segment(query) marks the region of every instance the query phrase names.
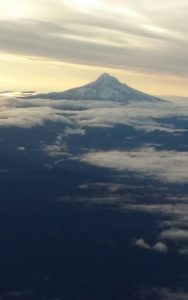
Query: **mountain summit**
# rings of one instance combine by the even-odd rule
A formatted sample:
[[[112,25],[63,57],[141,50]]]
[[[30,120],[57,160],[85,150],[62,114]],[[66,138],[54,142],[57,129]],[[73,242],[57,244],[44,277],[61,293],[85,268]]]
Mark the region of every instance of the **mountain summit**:
[[[60,99],[73,100],[97,100],[116,101],[120,101],[125,103],[129,103],[134,101],[155,103],[158,102],[163,102],[163,100],[145,93],[139,91],[132,88],[127,85],[122,83],[116,78],[106,73],[104,73],[95,81],[81,87],[74,88],[63,92],[53,92],[51,93],[34,95],[32,98],[38,98],[60,100]]]
[[[99,76],[95,82],[91,83],[92,84],[97,84],[95,85],[103,84],[107,85],[114,84],[121,84],[119,80],[117,78],[106,73],[103,73],[103,74]]]

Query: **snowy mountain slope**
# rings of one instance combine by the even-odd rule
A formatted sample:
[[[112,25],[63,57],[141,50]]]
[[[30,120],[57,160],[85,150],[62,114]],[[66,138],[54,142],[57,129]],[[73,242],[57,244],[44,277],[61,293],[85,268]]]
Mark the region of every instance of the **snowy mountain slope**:
[[[75,88],[62,92],[53,92],[51,93],[34,95],[32,98],[52,99],[56,100],[60,99],[73,100],[100,100],[121,101],[126,103],[130,103],[132,101],[140,101],[152,103],[161,102],[166,102],[158,98],[145,93],[139,91],[130,87],[125,84],[122,84],[119,80],[109,74],[103,73],[97,80],[86,85],[81,87]]]

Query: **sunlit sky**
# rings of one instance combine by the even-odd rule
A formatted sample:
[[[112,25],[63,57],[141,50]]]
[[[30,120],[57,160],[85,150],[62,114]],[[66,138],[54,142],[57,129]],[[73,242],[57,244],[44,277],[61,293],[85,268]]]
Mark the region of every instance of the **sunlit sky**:
[[[146,92],[158,95],[169,95],[188,96],[188,58],[187,54],[188,44],[188,20],[187,16],[188,6],[188,0],[129,0],[125,1],[121,0],[0,0],[0,63],[1,67],[0,84],[0,91],[9,90],[63,90],[75,86],[81,85],[93,80],[102,73],[107,72],[117,77],[129,85]]]

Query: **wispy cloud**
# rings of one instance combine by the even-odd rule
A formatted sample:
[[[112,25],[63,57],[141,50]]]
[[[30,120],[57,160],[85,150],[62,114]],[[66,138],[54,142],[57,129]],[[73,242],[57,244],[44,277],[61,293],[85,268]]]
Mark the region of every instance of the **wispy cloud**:
[[[172,229],[165,230],[161,232],[160,237],[160,238],[165,240],[180,241],[188,241],[188,230],[179,229],[175,228],[170,228]]]
[[[188,182],[188,176],[187,172],[188,164],[188,152],[162,151],[158,151],[152,148],[143,148],[136,151],[111,151],[91,152],[84,155],[79,159],[82,161],[94,165],[107,168],[111,168],[117,170],[125,172],[128,171],[132,171],[147,176],[151,176],[151,175],[159,180],[165,180],[169,182],[176,182],[183,183]]]
[[[171,289],[163,287],[161,288],[149,288],[141,290],[138,297],[143,300],[145,299],[149,299],[166,300],[187,300],[188,298],[188,294],[185,290],[180,288],[178,289]]]
[[[32,4],[27,0],[24,5],[18,0],[16,6],[13,0],[9,0],[8,4],[4,3],[4,14],[0,14],[0,25],[1,29],[0,36],[1,41],[0,50],[4,52],[36,57],[41,57],[49,59],[75,63],[118,68],[119,69],[127,69],[138,70],[146,72],[153,72],[177,74],[187,76],[188,65],[186,51],[188,41],[185,31],[188,26],[187,17],[185,13],[187,9],[187,3],[185,0],[181,1],[166,1],[165,3],[161,0],[157,2],[157,5],[147,1],[126,1],[126,4],[120,0],[115,2],[102,0],[94,7],[90,5],[84,5],[82,1],[55,1],[49,0],[45,1],[32,1]],[[11,16],[10,11],[17,8],[17,14]],[[45,10],[42,9],[45,3]]]

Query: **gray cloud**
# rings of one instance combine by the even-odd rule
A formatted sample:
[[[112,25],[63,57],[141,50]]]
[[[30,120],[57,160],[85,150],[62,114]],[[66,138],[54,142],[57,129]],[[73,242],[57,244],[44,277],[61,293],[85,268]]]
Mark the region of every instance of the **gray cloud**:
[[[188,227],[187,223],[188,219],[188,212],[187,197],[183,198],[178,194],[175,200],[170,198],[165,200],[163,204],[152,204],[146,203],[148,204],[133,204],[129,203],[124,205],[125,211],[130,210],[135,211],[139,211],[155,215],[155,217],[160,216],[160,219],[158,224],[160,232],[155,238],[164,242],[157,242],[154,246],[155,250],[161,251],[165,251],[165,247],[163,250],[163,244],[166,245],[166,242],[172,242],[176,248],[177,252],[181,255],[188,255]],[[141,239],[138,240],[136,245],[146,249],[146,246],[150,250],[148,247],[152,248],[150,245]]]
[[[4,174],[9,173],[9,170],[5,169],[0,169],[0,174]]]
[[[165,289],[161,289],[158,293],[159,297],[160,295],[160,300],[187,300],[188,298],[188,293],[180,290],[181,291],[174,291],[167,289],[163,288]]]
[[[76,135],[81,135],[81,136],[85,135],[85,130],[81,128],[75,128],[67,127],[64,133],[66,137],[67,136]]]
[[[172,229],[165,230],[161,232],[160,237],[160,238],[165,240],[180,241],[188,241],[188,230],[179,229],[175,228],[170,228]]]
[[[55,157],[53,158],[65,155],[69,155],[67,153],[67,148],[65,144],[63,145],[56,144],[52,145],[46,145],[43,147],[44,153],[45,151],[47,155],[51,157]]]
[[[163,72],[183,75],[187,75],[188,63],[186,51],[188,40],[184,33],[187,26],[187,18],[186,14],[181,14],[181,27],[177,21],[180,17],[177,7],[181,13],[187,7],[185,1],[179,3],[175,6],[166,5],[162,8],[160,4],[164,5],[161,0],[157,6],[147,2],[145,6],[143,0],[141,5],[136,1],[127,1],[126,5],[119,0],[115,6],[107,4],[99,10],[87,10],[87,12],[69,5],[66,1],[55,1],[53,9],[47,15],[44,11],[40,18],[35,17],[28,19],[10,20],[0,19],[0,25],[1,29],[0,36],[1,42],[0,49],[7,52],[30,56],[43,57],[50,59],[89,65],[112,67],[122,69],[135,69],[148,72]],[[45,1],[45,8],[52,7],[52,0]],[[38,4],[34,1],[35,9],[42,5],[41,0]],[[156,19],[156,9],[159,11],[160,17]],[[166,18],[163,19],[164,9]],[[121,17],[121,25],[119,20]]]
[[[166,246],[167,245],[161,242],[158,242],[152,246],[148,244],[148,243],[143,240],[145,239],[139,239],[133,244],[136,246],[142,248],[146,250],[150,250],[155,251],[161,253],[167,253],[168,251],[168,247]]]
[[[22,152],[28,150],[23,146],[19,146],[17,149],[17,150]]]
[[[140,293],[139,292],[141,298],[138,299],[149,299],[166,300],[187,300],[188,298],[188,293],[182,289],[180,288],[176,290],[170,289],[163,287],[161,288],[153,288],[151,289],[147,288],[147,290],[141,290]]]
[[[137,246],[144,249],[149,250],[151,249],[150,245],[143,240],[145,239],[139,239],[135,242],[135,246]]]
[[[153,250],[160,253],[164,253],[168,252],[168,248],[165,244],[161,242],[157,242],[153,247]]]

